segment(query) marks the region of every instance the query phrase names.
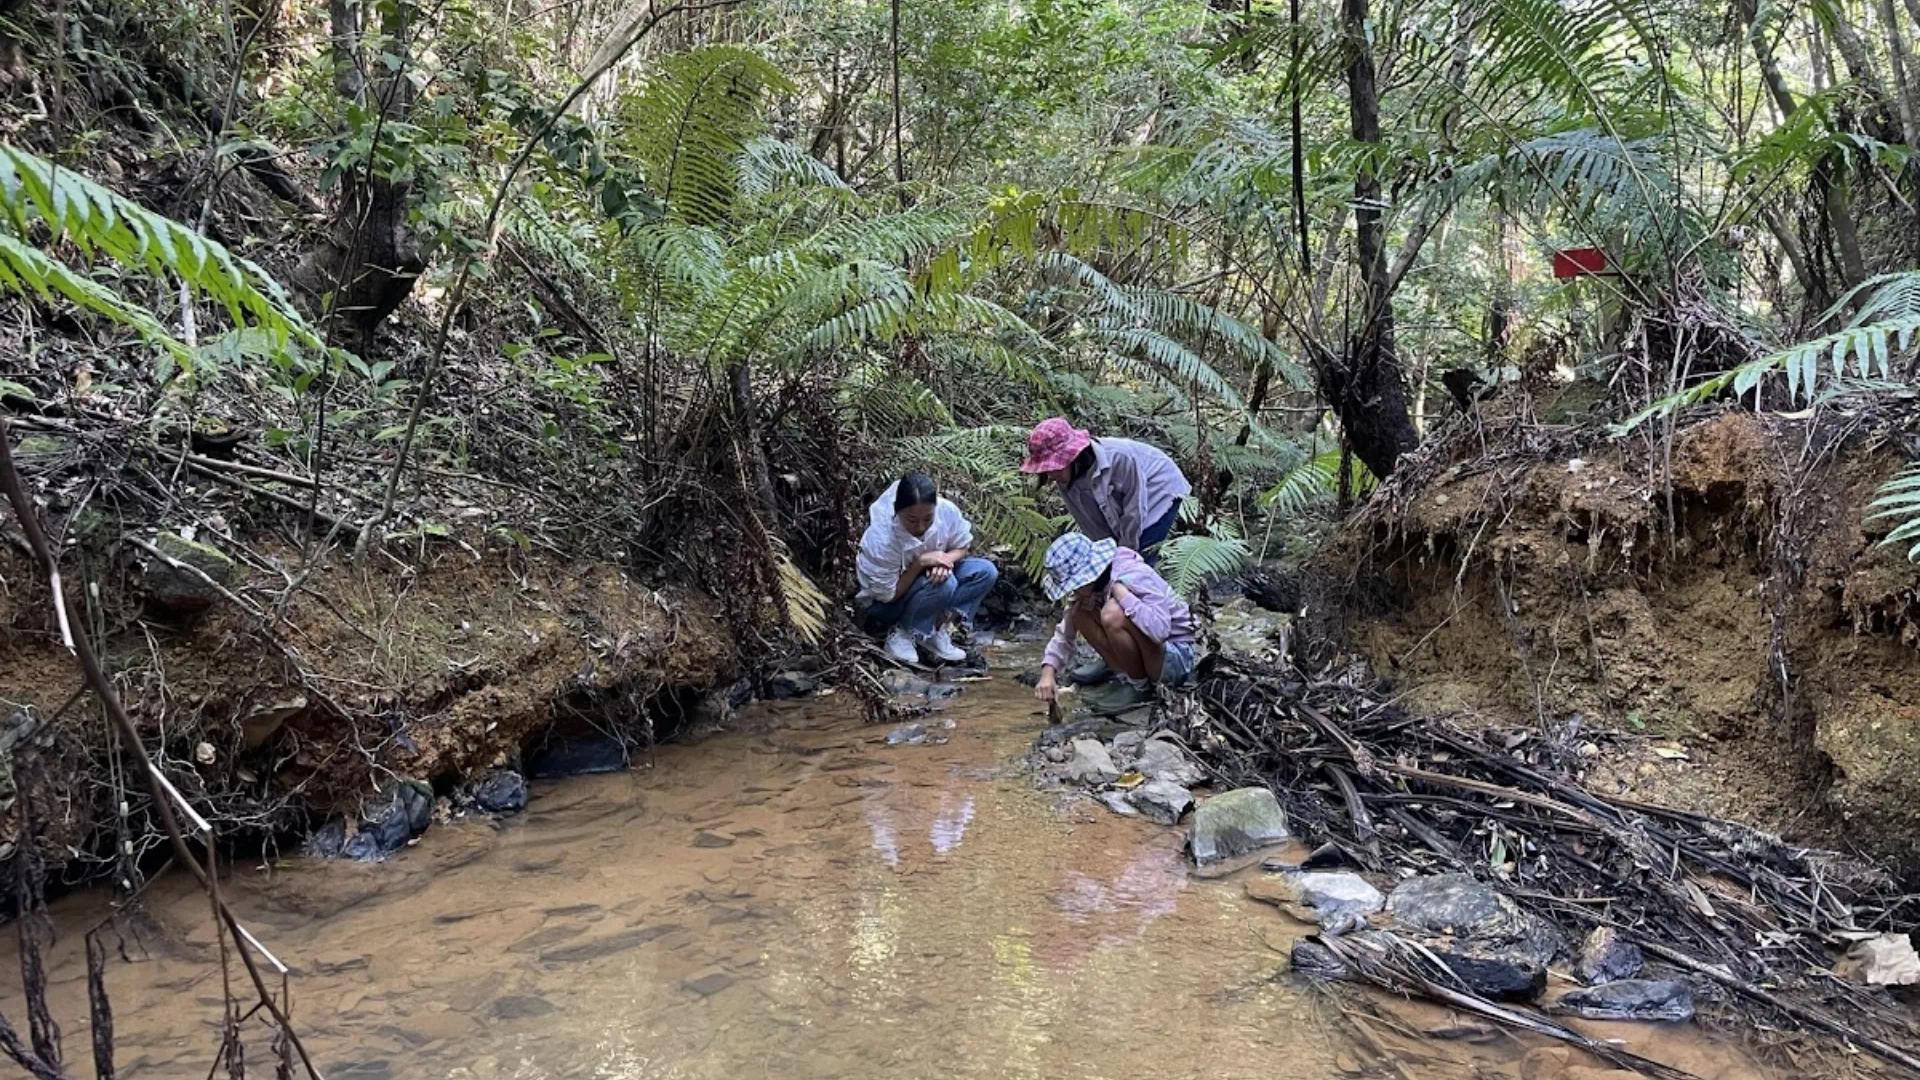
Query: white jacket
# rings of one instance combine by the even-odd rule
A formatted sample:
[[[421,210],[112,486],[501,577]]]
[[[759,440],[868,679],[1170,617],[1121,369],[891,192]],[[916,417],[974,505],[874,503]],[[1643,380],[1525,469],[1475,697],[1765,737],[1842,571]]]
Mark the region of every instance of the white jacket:
[[[874,602],[893,601],[899,578],[913,559],[927,551],[942,551],[970,547],[973,539],[971,525],[956,505],[944,497],[937,498],[934,520],[924,537],[916,538],[899,524],[893,508],[898,481],[886,489],[870,507],[869,524],[861,539],[857,562],[860,598]]]

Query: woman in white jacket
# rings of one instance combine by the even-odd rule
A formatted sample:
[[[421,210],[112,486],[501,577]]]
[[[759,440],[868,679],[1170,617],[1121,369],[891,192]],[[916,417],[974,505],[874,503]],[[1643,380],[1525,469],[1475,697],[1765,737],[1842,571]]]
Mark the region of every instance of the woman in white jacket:
[[[972,528],[955,503],[939,496],[930,476],[911,472],[889,487],[870,507],[870,522],[862,537],[857,564],[863,618],[872,633],[887,632],[887,652],[902,663],[917,663],[921,645],[941,661],[956,662],[965,659],[965,653],[954,645],[945,624],[952,618],[968,628],[980,603],[997,579],[997,568],[987,559],[969,556]]]

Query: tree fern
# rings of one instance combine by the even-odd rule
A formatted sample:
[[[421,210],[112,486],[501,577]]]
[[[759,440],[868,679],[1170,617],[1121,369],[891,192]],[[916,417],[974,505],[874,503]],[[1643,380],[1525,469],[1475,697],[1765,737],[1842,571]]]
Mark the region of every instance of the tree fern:
[[[743,144],[736,162],[739,193],[746,196],[762,196],[787,187],[813,187],[840,193],[850,193],[851,189],[830,166],[795,146],[782,140],[762,136],[749,139]]]
[[[883,360],[871,360],[856,366],[836,383],[836,399],[849,426],[858,431],[890,436],[913,427],[927,425],[951,425],[953,417],[946,404],[934,390],[912,375],[894,370]]]

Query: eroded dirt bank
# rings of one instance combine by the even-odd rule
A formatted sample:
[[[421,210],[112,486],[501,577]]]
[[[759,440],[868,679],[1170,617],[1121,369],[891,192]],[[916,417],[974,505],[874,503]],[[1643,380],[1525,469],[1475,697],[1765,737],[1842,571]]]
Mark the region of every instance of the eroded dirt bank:
[[[410,551],[407,564],[376,550],[359,566],[329,563],[289,593],[286,583],[303,579],[297,552],[257,546],[239,564],[229,589],[267,621],[224,599],[192,618],[155,616],[136,571],[125,567],[93,601],[109,664],[131,711],[165,757],[170,775],[229,835],[297,829],[305,820],[355,812],[377,790],[402,779],[426,782],[443,796],[480,771],[509,761],[555,726],[597,726],[644,746],[655,722],[677,723],[708,706],[701,693],[735,678],[736,651],[711,602],[687,589],[649,587],[607,563],[572,563],[540,553],[479,551],[462,546]],[[0,558],[0,698],[52,716],[80,683],[78,670],[54,633],[46,590],[10,550]],[[109,814],[122,792],[139,806],[138,785],[127,791],[96,706],[84,698],[58,727],[57,766],[46,770],[56,799],[69,810],[56,839],[88,850],[113,831]],[[67,869],[74,878],[100,869],[111,856],[86,856]],[[17,822],[9,819],[5,840],[16,840]]]
[[[1536,443],[1460,464],[1434,459],[1411,495],[1369,512],[1352,581],[1351,638],[1420,710],[1474,709],[1561,726],[1580,712],[1600,769],[1617,788],[1818,839],[1850,843],[1912,869],[1920,863],[1920,663],[1914,651],[1917,575],[1900,550],[1877,545],[1887,528],[1864,520],[1873,489],[1905,463],[1900,454],[1859,431],[1830,438],[1796,420],[1727,413],[1676,432],[1669,465],[1662,444],[1530,435]],[[1672,519],[1662,478],[1671,475]]]

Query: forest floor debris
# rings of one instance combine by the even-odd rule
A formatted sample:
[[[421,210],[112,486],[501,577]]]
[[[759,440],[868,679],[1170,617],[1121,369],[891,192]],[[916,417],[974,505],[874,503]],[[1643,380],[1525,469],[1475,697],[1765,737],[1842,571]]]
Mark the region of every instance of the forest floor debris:
[[[1494,1021],[1574,1042],[1622,1066],[1660,1076],[1671,1072],[1587,1040],[1527,1007],[1546,986],[1548,964],[1573,957],[1569,944],[1602,927],[1655,961],[1643,981],[1566,1002],[1567,1011],[1674,1018],[1694,1006],[1705,1019],[1736,1023],[1777,1040],[1812,1040],[1864,1049],[1882,1061],[1920,1074],[1920,1032],[1889,992],[1839,979],[1834,965],[1858,940],[1912,929],[1916,900],[1881,870],[1835,853],[1798,847],[1740,823],[1594,791],[1581,781],[1586,762],[1574,730],[1466,730],[1444,717],[1412,715],[1360,668],[1321,678],[1246,660],[1220,661],[1171,715],[1174,730],[1221,777],[1271,793],[1297,839],[1340,852],[1362,872],[1392,883],[1383,927],[1344,935],[1325,929],[1295,949],[1295,969],[1347,978],[1452,1004]],[[1486,980],[1489,958],[1510,966],[1524,981]],[[1587,966],[1631,968],[1616,958]]]

